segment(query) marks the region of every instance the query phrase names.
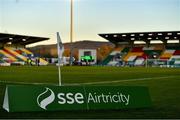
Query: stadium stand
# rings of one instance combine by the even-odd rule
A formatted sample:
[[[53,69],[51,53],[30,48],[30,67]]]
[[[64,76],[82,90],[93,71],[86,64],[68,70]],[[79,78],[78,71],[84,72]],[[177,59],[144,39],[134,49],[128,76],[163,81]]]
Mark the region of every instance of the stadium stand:
[[[125,65],[132,66],[145,66],[145,64],[164,66],[171,66],[175,67],[179,66],[180,68],[180,31],[161,31],[159,32],[147,32],[129,33],[125,33],[105,34],[98,34],[102,37],[106,39],[115,44],[115,48],[109,55],[105,60],[107,61],[101,65],[114,65],[121,64],[118,66],[127,66]],[[141,43],[138,44],[134,43],[137,41]],[[179,41],[175,43],[171,41]],[[153,44],[154,41],[158,42],[155,44],[156,43]],[[119,56],[119,59],[115,59],[113,58],[118,58]],[[146,43],[144,45],[143,41],[144,42]],[[120,49],[119,50],[119,51],[116,50]]]
[[[164,59],[167,60],[171,58],[172,57],[174,52],[176,51],[174,50],[172,50],[166,49],[162,55],[161,54],[160,59]]]
[[[20,48],[20,50],[28,55],[32,55],[33,53],[30,51],[24,48]]]
[[[22,53],[17,51],[20,51],[15,49],[16,48],[6,47],[5,47],[4,50],[11,54],[11,55],[15,57],[20,61],[25,61],[26,62],[27,61],[27,57],[20,54]]]
[[[0,50],[1,57],[6,59],[4,60],[7,62],[13,62],[17,60],[17,59],[12,56],[3,50]]]
[[[109,62],[110,64],[110,62],[112,59],[114,55],[108,55],[102,62],[101,64],[103,65],[107,65]]]
[[[101,64],[103,65],[114,66],[118,64],[119,63],[115,60],[118,59],[119,59],[118,56],[123,54],[120,53],[128,52],[129,50],[129,48],[123,47],[117,47],[113,50],[112,51],[104,60],[103,60]]]
[[[32,52],[25,48],[26,46],[27,45],[38,42],[45,40],[48,40],[49,38],[38,37],[30,36],[18,35],[14,34],[10,34],[0,33],[0,65],[11,65],[15,64],[18,65],[23,65],[28,64],[28,60],[31,60],[34,65],[37,58],[38,59],[40,60],[39,65],[47,65],[48,63],[48,62],[41,58],[38,57],[40,56],[35,56]]]

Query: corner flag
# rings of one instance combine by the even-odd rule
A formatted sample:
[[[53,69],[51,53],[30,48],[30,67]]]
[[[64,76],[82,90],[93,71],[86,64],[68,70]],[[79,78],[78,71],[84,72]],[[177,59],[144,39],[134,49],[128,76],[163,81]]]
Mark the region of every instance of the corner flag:
[[[58,51],[58,55],[59,61],[57,61],[61,63],[61,59],[63,55],[64,50],[64,46],[63,45],[58,31],[57,34],[57,43]]]
[[[58,63],[59,77],[59,86],[61,86],[61,73],[60,64],[62,63],[62,59],[64,50],[64,46],[63,45],[58,31],[57,33],[57,43],[58,57]]]

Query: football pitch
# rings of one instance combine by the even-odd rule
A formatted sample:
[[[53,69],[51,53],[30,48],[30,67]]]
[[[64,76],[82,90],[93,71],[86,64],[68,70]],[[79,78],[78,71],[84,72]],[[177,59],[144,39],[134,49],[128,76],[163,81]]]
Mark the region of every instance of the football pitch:
[[[117,67],[62,67],[62,84],[65,85],[107,85],[132,86],[147,86],[149,89],[152,101],[152,107],[148,108],[135,109],[115,110],[101,110],[79,111],[67,111],[45,112],[33,112],[13,113],[9,113],[5,111],[2,107],[4,97],[4,93],[6,85],[10,85],[14,84],[21,85],[27,85],[31,84],[40,85],[58,85],[58,68],[54,66],[44,66],[40,67],[32,66],[14,66],[10,67],[0,67],[0,102],[1,106],[0,111],[0,118],[16,118],[14,119],[27,118],[31,119],[34,118],[38,119],[41,118],[65,118],[77,118],[81,119],[86,118],[97,118],[101,119],[112,118],[180,118],[180,72],[180,68],[156,68],[148,67],[150,68],[136,67],[123,67],[125,68]]]

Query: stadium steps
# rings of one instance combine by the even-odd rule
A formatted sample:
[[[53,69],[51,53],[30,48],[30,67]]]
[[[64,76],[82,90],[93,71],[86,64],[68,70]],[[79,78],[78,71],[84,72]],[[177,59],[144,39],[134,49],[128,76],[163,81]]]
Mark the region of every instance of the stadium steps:
[[[162,55],[161,55],[160,59],[165,59],[169,61],[169,65],[180,65],[180,47],[166,47],[166,49]]]
[[[2,54],[11,60],[12,62],[17,61],[17,59],[11,55],[6,52],[7,51],[1,50],[0,51],[1,55]]]
[[[143,52],[143,47],[133,47],[131,51],[132,52]]]
[[[15,58],[16,58],[16,61],[21,61],[21,59],[16,56],[6,49],[3,49],[4,51]]]
[[[173,48],[169,48],[165,50],[163,54],[161,55],[160,60],[162,58],[166,58],[171,60],[173,58],[178,59],[180,55],[180,49],[175,47],[173,50]]]
[[[32,52],[24,48],[21,48],[20,50],[25,53],[28,54],[34,54]]]
[[[138,56],[135,55],[130,56],[127,60],[129,62],[133,62],[136,58]]]
[[[172,60],[180,60],[180,55],[174,55],[169,59]]]
[[[177,60],[173,63],[176,65],[180,65],[180,60]]]
[[[114,55],[109,55],[102,61],[101,65],[107,65],[112,59]]]
[[[124,53],[128,53],[130,49],[130,47],[126,47],[120,52]]]
[[[110,54],[111,55],[115,55],[119,53],[121,53],[121,51],[125,48],[123,47],[117,47],[119,48],[115,48]]]
[[[167,45],[166,49],[175,50],[180,50],[180,47],[168,47]]]
[[[139,58],[140,59],[144,59],[145,61],[148,57],[149,56],[155,54],[155,53],[159,55],[161,54],[162,50],[159,50],[161,49],[157,46],[154,46],[150,47],[133,47],[129,53],[128,51],[128,53],[124,58],[123,60],[127,62],[130,61],[132,62],[133,61],[137,62],[135,60]]]
[[[173,54],[174,55],[180,55],[180,50],[176,50]]]
[[[40,65],[48,65],[48,62],[45,60],[41,58],[40,59]]]
[[[143,58],[137,58],[135,61],[134,65],[136,66],[140,66],[144,65],[145,59]]]
[[[144,47],[134,47],[131,49],[132,50],[128,52],[127,55],[124,56],[123,60],[126,62],[133,62],[137,57],[142,56],[144,55],[143,48]]]
[[[21,60],[26,61],[27,61],[27,58],[20,54],[14,50],[12,49],[14,48],[5,47],[4,49],[13,55]]]
[[[23,48],[20,49],[20,50],[28,55],[32,55],[33,54],[30,50]],[[42,58],[40,58],[40,65],[48,65],[48,62]]]
[[[175,51],[176,50],[165,50],[161,56],[160,55],[160,59],[170,59],[173,55]]]
[[[101,62],[101,65],[108,65],[115,55],[122,52],[123,49],[124,51],[124,47],[116,47],[118,48],[114,48],[114,50],[112,50],[108,56]]]
[[[162,51],[163,50],[144,50],[144,53],[149,56],[155,54],[153,53],[158,53],[156,54],[161,55]]]
[[[155,45],[153,50],[155,50],[162,51],[164,48],[165,47],[161,45],[157,45],[156,47]]]
[[[116,61],[111,61],[106,65],[111,66],[115,66],[119,63]]]
[[[123,60],[127,62],[130,61],[132,61],[133,58],[133,60],[136,59],[136,57],[141,56],[143,56],[144,53],[142,52],[129,52],[124,58]]]

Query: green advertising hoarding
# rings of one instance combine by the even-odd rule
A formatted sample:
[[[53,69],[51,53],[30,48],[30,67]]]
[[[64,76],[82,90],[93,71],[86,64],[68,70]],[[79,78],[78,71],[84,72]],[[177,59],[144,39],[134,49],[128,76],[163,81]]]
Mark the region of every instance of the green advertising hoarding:
[[[137,108],[150,107],[151,105],[151,101],[148,89],[147,87],[119,86],[17,86],[11,85],[13,86],[8,86],[7,85],[4,99],[3,108],[9,112],[19,112],[42,111],[47,111],[70,110],[85,110],[106,109],[120,109]]]

